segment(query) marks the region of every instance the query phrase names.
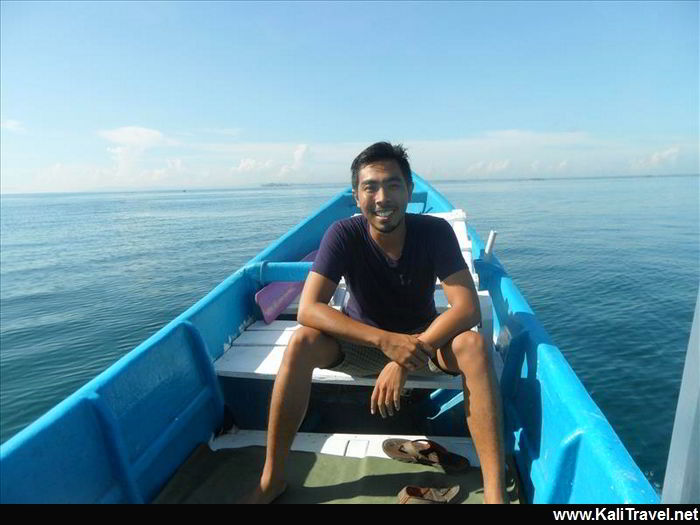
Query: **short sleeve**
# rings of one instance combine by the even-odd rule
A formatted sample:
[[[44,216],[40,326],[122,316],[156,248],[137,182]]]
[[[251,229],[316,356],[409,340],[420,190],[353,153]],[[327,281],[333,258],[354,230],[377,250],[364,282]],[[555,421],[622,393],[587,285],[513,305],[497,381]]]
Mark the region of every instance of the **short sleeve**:
[[[433,238],[435,243],[434,250],[435,257],[434,262],[436,275],[441,281],[453,274],[468,267],[462,255],[457,237],[453,229],[449,223],[441,218],[436,224],[436,231]]]
[[[321,241],[318,252],[313,263],[311,270],[331,280],[337,284],[345,272],[347,257],[346,253],[347,237],[339,221],[337,221],[328,228]]]

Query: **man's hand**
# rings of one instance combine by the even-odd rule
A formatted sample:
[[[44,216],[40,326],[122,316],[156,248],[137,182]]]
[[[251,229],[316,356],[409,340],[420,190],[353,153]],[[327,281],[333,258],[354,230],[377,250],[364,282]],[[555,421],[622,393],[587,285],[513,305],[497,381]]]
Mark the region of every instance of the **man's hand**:
[[[387,412],[390,417],[394,415],[393,409],[400,410],[400,395],[406,380],[408,373],[407,369],[392,361],[386,365],[378,377],[373,391],[371,397],[371,414],[374,415],[378,409],[382,416],[382,418],[386,418]]]
[[[417,336],[411,335],[388,332],[388,335],[381,341],[380,348],[385,355],[394,362],[410,371],[418,369],[426,365],[429,359],[435,355],[435,351],[429,344],[419,340]]]

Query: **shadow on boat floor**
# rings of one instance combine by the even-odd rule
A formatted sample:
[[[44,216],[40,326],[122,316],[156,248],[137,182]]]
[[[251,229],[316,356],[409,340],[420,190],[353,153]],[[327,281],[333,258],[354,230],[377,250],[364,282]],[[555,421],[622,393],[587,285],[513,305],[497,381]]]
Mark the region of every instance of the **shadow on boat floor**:
[[[290,487],[275,503],[366,503],[395,504],[400,490],[407,485],[437,487],[460,486],[460,491],[451,503],[483,503],[483,484],[480,469],[470,468],[461,474],[447,474],[440,468],[399,462],[394,460],[374,457],[355,458],[316,453],[292,451],[288,460],[286,478]],[[201,445],[177,471],[153,502],[161,504],[182,503],[236,503],[256,485],[264,462],[265,448],[257,446],[213,451],[206,445]],[[512,503],[520,503],[517,479],[509,475],[508,492]]]
[[[401,399],[401,410],[392,417],[382,419],[380,415],[370,415],[370,398],[374,387],[362,386],[313,384],[307,415],[299,432],[330,433],[349,433],[465,436],[469,435],[465,420],[463,401],[446,411],[440,411],[440,402],[430,399],[430,391],[415,389]],[[231,409],[234,423],[239,428],[251,430],[267,430],[269,402],[273,381],[239,379],[231,381],[227,378],[221,381],[225,398]],[[461,392],[451,391],[453,396]]]

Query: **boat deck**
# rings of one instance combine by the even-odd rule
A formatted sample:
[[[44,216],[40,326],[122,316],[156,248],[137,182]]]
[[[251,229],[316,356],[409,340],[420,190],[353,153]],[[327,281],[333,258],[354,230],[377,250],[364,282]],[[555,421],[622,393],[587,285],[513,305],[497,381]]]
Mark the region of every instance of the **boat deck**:
[[[477,457],[470,439],[462,437],[429,437],[449,449],[458,451],[469,460],[471,467],[459,474],[448,474],[440,467],[404,463],[390,459],[383,453],[381,443],[388,438],[420,439],[428,436],[299,433],[294,441],[286,473],[289,489],[274,503],[369,503],[390,504],[397,503],[397,495],[404,486],[448,487],[458,485],[461,489],[451,503],[472,504],[483,503],[483,481]],[[156,498],[154,503],[237,503],[258,483],[264,461],[266,432],[240,430],[219,437],[196,450]],[[509,462],[507,489],[511,503],[521,503],[520,483],[515,472],[513,462]]]

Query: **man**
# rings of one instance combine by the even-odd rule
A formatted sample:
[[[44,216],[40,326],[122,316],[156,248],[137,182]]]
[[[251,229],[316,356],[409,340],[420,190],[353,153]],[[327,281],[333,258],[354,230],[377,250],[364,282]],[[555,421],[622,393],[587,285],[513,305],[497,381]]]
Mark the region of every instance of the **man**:
[[[383,418],[400,409],[400,394],[408,374],[428,375],[445,373],[462,376],[467,423],[480,460],[484,481],[484,500],[488,503],[505,503],[505,474],[501,403],[497,381],[483,337],[469,329],[480,323],[480,308],[474,283],[463,259],[454,232],[446,221],[425,215],[405,214],[413,189],[411,170],[403,147],[381,142],[367,148],[352,162],[352,193],[363,215],[335,222],[325,234],[301,295],[297,319],[301,326],[290,340],[273,388],[268,427],[266,459],[259,485],[249,498],[249,502],[271,502],[285,490],[284,469],[291,445],[308,407],[313,369],[318,367],[339,370],[355,375],[379,374],[370,401],[372,414],[379,412]],[[346,279],[351,299],[343,314],[328,305],[342,274]],[[451,308],[437,316],[433,296],[436,276],[440,278]]]

